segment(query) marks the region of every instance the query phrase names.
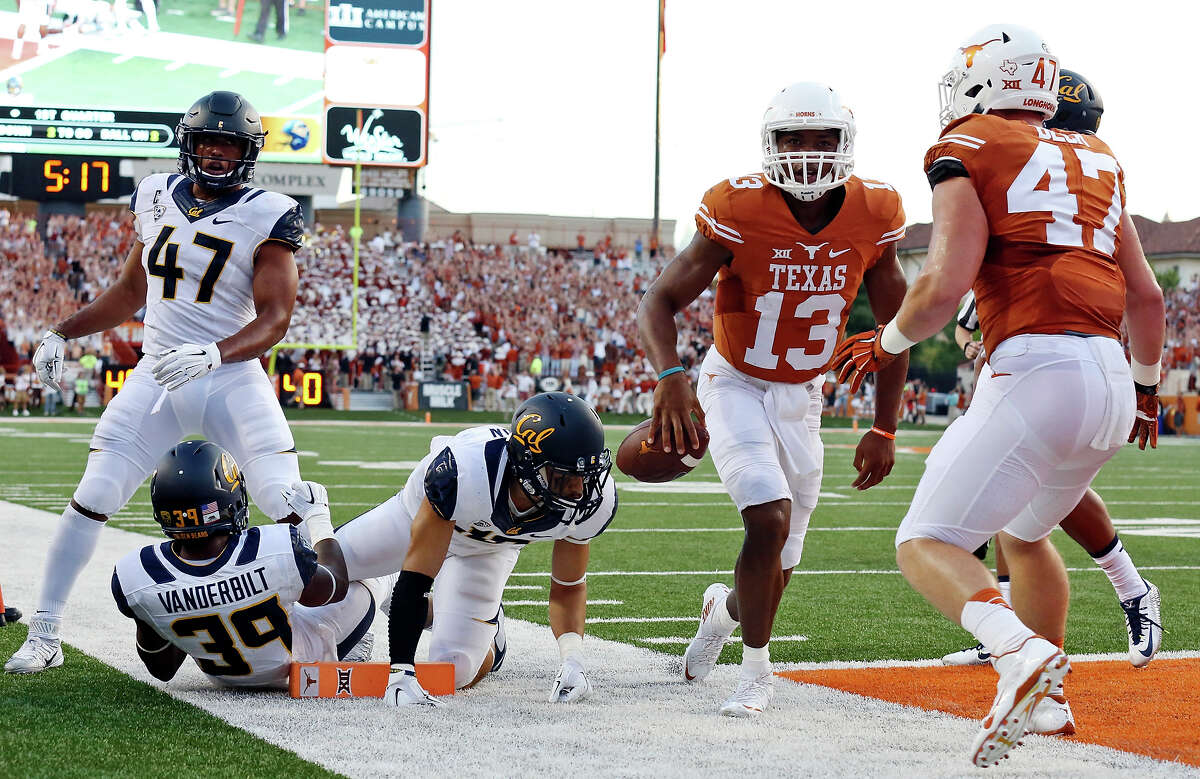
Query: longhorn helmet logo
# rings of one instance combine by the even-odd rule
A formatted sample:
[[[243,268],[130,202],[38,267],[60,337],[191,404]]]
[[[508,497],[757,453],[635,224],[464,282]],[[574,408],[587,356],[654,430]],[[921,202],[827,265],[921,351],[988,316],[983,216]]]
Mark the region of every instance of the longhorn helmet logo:
[[[995,42],[1002,42],[1002,38],[995,38],[986,41],[980,44],[973,44],[959,49],[964,55],[967,68],[973,67],[973,60],[974,56],[990,43]]]
[[[537,413],[528,413],[520,418],[514,427],[513,436],[523,442],[533,453],[542,454],[541,442],[556,431],[554,427],[548,427],[542,430],[524,429],[525,423],[536,424],[542,420],[542,416]]]

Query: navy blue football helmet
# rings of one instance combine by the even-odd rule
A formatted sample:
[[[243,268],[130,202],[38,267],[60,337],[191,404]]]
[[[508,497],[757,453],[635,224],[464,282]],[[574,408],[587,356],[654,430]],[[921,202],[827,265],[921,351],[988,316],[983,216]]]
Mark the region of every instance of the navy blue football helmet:
[[[182,117],[175,130],[180,149],[179,172],[210,190],[220,191],[241,185],[253,178],[257,158],[265,142],[266,134],[263,130],[260,115],[247,99],[236,93],[227,91],[215,91],[197,100]],[[202,166],[203,159],[196,151],[197,139],[204,135],[217,135],[233,138],[242,145],[241,155],[228,173],[217,175],[205,171]]]
[[[201,539],[220,533],[238,534],[248,527],[248,498],[243,476],[232,456],[217,444],[206,441],[184,441],[172,448],[158,463],[151,480],[151,500],[155,519],[168,537],[181,540]]]
[[[1063,69],[1059,75],[1058,110],[1052,118],[1043,122],[1046,128],[1095,134],[1098,130],[1104,109],[1103,102],[1093,85],[1081,75],[1071,70]]]
[[[548,392],[533,396],[519,406],[513,415],[512,434],[507,443],[509,461],[515,478],[528,496],[546,509],[573,510],[585,517],[601,506],[603,489],[611,469],[611,454],[605,445],[603,425],[594,409],[582,399],[563,392]]]

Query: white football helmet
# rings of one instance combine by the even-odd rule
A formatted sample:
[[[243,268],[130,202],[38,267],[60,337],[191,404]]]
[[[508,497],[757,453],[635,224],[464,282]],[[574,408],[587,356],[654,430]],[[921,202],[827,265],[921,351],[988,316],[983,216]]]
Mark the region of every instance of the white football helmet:
[[[940,122],[943,127],[952,121],[972,113],[987,113],[994,110],[1015,109],[1041,112],[1048,120],[1057,111],[1059,67],[1058,61],[1042,38],[1032,30],[1018,25],[994,24],[983,28],[972,35],[953,55],[950,67],[939,84]]]
[[[826,85],[803,81],[786,87],[772,99],[764,115],[762,126],[763,170],[768,181],[803,201],[813,201],[828,191],[845,183],[852,173],[855,121],[852,112],[844,106],[838,93]],[[780,131],[829,129],[839,131],[841,140],[836,151],[780,152],[776,140]]]

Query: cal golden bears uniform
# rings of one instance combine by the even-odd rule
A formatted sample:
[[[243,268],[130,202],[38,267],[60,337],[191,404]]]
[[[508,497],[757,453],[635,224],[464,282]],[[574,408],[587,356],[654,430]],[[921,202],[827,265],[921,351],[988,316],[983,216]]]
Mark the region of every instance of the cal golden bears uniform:
[[[168,448],[188,436],[202,436],[228,449],[246,474],[250,496],[265,514],[276,521],[291,514],[280,494],[300,479],[294,443],[271,383],[257,360],[229,363],[169,394],[153,380],[150,369],[163,352],[186,343],[204,344],[229,338],[256,317],[252,285],[255,255],[264,242],[277,241],[295,252],[301,245],[304,227],[300,207],[290,197],[253,187],[238,188],[210,201],[197,201],[192,194],[192,181],[178,174],[150,175],[139,182],[130,202],[139,241],[144,245],[142,260],[147,286],[144,356],[103,413],[92,438],[88,469],[73,498],[84,508],[110,517],[122,508]]]
[[[1028,542],[1045,537],[1078,502],[1100,468],[1126,440],[1135,415],[1134,387],[1118,334],[1124,307],[1124,282],[1114,257],[1120,243],[1125,194],[1122,168],[1097,136],[1047,129],[986,114],[966,116],[948,125],[924,159],[931,185],[950,177],[969,177],[988,218],[990,238],[974,288],[977,314],[989,360],[967,413],[954,422],[932,450],[909,512],[898,531],[896,544],[917,537],[931,537],[972,550],[1001,529]]]
[[[739,510],[784,498],[792,501],[791,531],[782,555],[783,568],[791,568],[799,561],[809,517],[817,502],[823,464],[823,448],[819,434],[823,378],[864,275],[905,232],[902,199],[890,185],[851,176],[845,185],[845,199],[836,217],[815,235],[798,225],[781,190],[756,174],[723,181],[706,192],[695,217],[698,231],[728,249],[734,256],[719,272],[714,319],[715,346],[709,350],[702,365],[697,395],[705,413],[714,464]]]
[[[183,559],[174,552],[172,541],[149,545],[120,559],[112,576],[112,593],[122,614],[146,623],[165,639],[193,658],[201,671],[220,683],[236,686],[281,686],[287,683],[290,662],[334,661],[344,656],[368,630],[374,617],[374,595],[354,582],[344,601],[317,608],[304,607],[296,602],[317,568],[316,555],[292,525],[252,527],[233,537],[216,560],[201,564]]]
[[[455,663],[457,686],[469,683],[484,661],[496,631],[494,619],[501,604],[504,587],[523,547],[531,542],[561,540],[584,545],[604,531],[616,515],[617,497],[613,479],[605,481],[602,504],[591,514],[553,510],[536,520],[513,523],[508,509],[508,428],[478,426],[451,436],[433,437],[429,452],[414,469],[401,492],[370,511],[339,527],[336,533],[351,579],[384,576],[400,571],[408,549],[412,521],[425,499],[442,518],[454,524],[454,533],[446,557],[433,585],[434,619],[428,660]]]

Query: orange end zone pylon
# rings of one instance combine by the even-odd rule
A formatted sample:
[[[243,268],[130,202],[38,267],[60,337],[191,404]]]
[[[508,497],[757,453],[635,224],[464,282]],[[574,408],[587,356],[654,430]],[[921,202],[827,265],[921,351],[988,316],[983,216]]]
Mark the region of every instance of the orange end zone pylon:
[[[0,592],[0,626],[16,622],[20,619],[21,615],[20,611],[14,607],[6,607],[3,598],[2,590]]]
[[[316,663],[292,663],[290,670],[290,693],[292,698],[324,698],[383,697],[387,686],[390,668],[388,663],[320,662]],[[454,667],[452,663],[415,663],[417,679],[425,690],[433,695],[454,695]]]

